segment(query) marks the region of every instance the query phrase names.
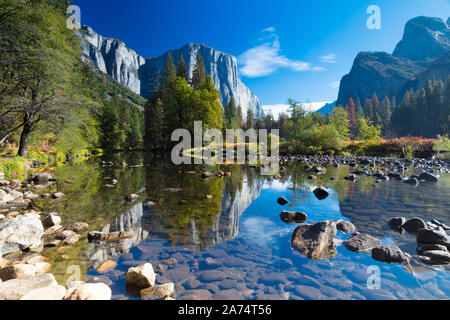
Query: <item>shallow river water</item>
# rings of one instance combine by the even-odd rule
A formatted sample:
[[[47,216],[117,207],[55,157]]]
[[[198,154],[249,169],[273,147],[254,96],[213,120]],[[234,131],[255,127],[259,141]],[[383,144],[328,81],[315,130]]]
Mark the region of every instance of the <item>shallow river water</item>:
[[[442,172],[437,184],[421,183],[416,187],[394,180],[376,183],[374,177],[360,176],[355,183],[342,179],[352,169],[345,165],[338,168],[327,167],[327,173],[312,181],[302,164],[287,163],[280,179],[259,175],[259,169],[236,165],[206,168],[213,172],[222,171],[231,172],[231,177],[201,179],[202,166],[173,166],[166,160],[133,153],[125,159],[127,166],[103,167],[99,159],[92,159],[80,164],[61,167],[54,174],[61,182],[49,187],[67,194],[62,200],[40,200],[36,203],[42,212],[59,212],[63,220],[63,225],[78,221],[90,223],[90,231],[133,231],[134,238],[114,242],[90,244],[85,238],[72,247],[44,249],[43,254],[50,258],[56,278],[61,283],[79,278],[86,281],[103,282],[111,287],[114,299],[141,299],[134,288],[127,288],[124,273],[130,267],[149,262],[155,267],[158,283],[175,282],[175,299],[437,299],[450,299],[450,266],[427,266],[416,257],[416,240],[413,235],[396,233],[388,227],[388,220],[397,216],[408,218],[419,217],[427,221],[434,219],[449,224],[450,192],[450,176]],[[351,252],[338,243],[335,256],[329,260],[312,260],[292,250],[290,243],[292,233],[297,225],[286,225],[278,215],[284,210],[305,212],[308,216],[308,223],[332,219],[342,219],[352,222],[360,232],[369,234],[381,240],[385,244],[394,244],[412,256],[410,265],[388,264],[373,260],[370,254]],[[331,195],[320,202],[312,192],[316,186],[326,186]],[[103,273],[96,270],[107,259],[117,264]],[[138,193],[140,198],[132,203],[125,202],[124,197],[132,193]],[[276,202],[281,195],[290,202],[284,208]],[[104,187],[113,179],[120,181],[113,189]],[[343,241],[350,236],[338,233],[336,238]],[[73,184],[63,183],[68,179],[73,180]],[[414,173],[412,168],[406,175]]]

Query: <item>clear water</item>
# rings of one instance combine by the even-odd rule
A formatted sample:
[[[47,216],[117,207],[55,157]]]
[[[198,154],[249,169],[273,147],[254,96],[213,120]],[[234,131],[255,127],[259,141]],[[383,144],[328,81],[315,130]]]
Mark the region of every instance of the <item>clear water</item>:
[[[202,166],[172,166],[167,160],[134,154],[124,161],[131,165],[144,165],[137,167],[102,167],[99,160],[94,159],[79,165],[61,167],[55,175],[62,181],[50,188],[65,192],[67,197],[59,201],[42,200],[38,205],[44,211],[58,211],[62,216],[64,224],[77,221],[89,222],[91,230],[110,231],[133,231],[136,237],[115,242],[90,244],[84,238],[73,247],[45,249],[44,254],[52,259],[54,273],[60,282],[74,279],[73,265],[80,269],[81,280],[104,282],[111,287],[114,299],[141,299],[135,289],[126,287],[124,273],[128,268],[147,262],[164,265],[165,271],[157,270],[157,283],[174,282],[176,299],[446,299],[450,297],[450,266],[427,266],[416,257],[416,238],[408,233],[400,234],[389,229],[387,222],[393,217],[433,219],[449,224],[450,192],[450,177],[442,173],[438,184],[421,184],[415,187],[396,181],[376,183],[373,177],[361,176],[354,184],[341,178],[349,173],[350,167],[327,168],[327,173],[312,181],[307,178],[311,173],[304,170],[303,164],[287,163],[279,181],[259,174],[259,169],[242,166],[208,167],[209,171],[231,171],[232,177],[201,179]],[[367,233],[379,239],[385,244],[393,244],[412,255],[411,265],[389,264],[374,261],[369,254],[355,253],[338,244],[336,256],[329,260],[314,261],[292,250],[290,244],[291,234],[297,226],[285,224],[278,215],[284,210],[301,211],[308,214],[307,223],[333,219],[342,219],[352,222],[361,233]],[[331,196],[319,202],[312,192],[317,185],[328,186]],[[95,269],[108,259],[118,264],[105,272],[99,272]],[[139,192],[140,199],[132,204],[123,201],[125,195]],[[104,178],[119,179],[117,186],[111,189],[103,187],[109,180]],[[281,195],[291,202],[283,207],[276,202]],[[343,240],[349,236],[337,233],[336,239]],[[377,272],[379,272],[380,288],[375,287]],[[148,199],[156,204],[151,207],[144,206]],[[63,183],[67,179],[74,179],[74,184]],[[195,174],[185,173],[194,170]]]

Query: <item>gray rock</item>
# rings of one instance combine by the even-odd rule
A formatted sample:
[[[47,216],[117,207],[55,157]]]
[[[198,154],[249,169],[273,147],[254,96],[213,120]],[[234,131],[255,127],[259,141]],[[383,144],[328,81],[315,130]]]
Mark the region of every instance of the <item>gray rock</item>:
[[[0,299],[11,300],[19,300],[23,296],[31,291],[36,289],[54,285],[58,285],[53,275],[51,274],[43,274],[41,275],[37,275],[24,279],[15,279],[0,283]]]
[[[354,182],[357,178],[355,174],[350,174],[352,175],[348,175],[343,178],[346,180],[352,181]]]
[[[43,221],[44,227],[49,228],[61,224],[61,217],[59,216],[55,213],[51,213],[45,217]]]
[[[302,212],[288,211],[283,211],[280,215],[281,220],[288,224],[295,223],[302,223],[306,221],[307,220],[307,216],[306,214]]]
[[[402,250],[395,246],[389,245],[385,245],[387,246],[384,246],[373,248],[372,253],[372,258],[378,261],[390,263],[405,263],[409,261],[407,257],[403,252]]]
[[[356,227],[350,222],[340,219],[336,221],[336,224],[337,230],[344,234],[352,234],[356,232]]]
[[[287,205],[285,204],[289,203],[289,201],[283,197],[279,197],[277,201],[279,203],[277,204],[283,205]]]
[[[389,226],[394,229],[396,229],[401,228],[406,221],[407,220],[403,217],[394,217],[396,218],[392,218],[389,222]]]
[[[43,172],[45,173],[38,173],[33,176],[32,179],[35,183],[40,184],[44,184],[48,182],[48,181],[53,179],[53,177],[51,174],[47,173]]]
[[[313,192],[316,197],[318,200],[322,200],[326,199],[329,195],[329,193],[326,189],[322,187],[317,187]]]
[[[103,283],[85,283],[77,287],[69,289],[65,295],[64,300],[111,300],[112,293],[109,287]]]
[[[131,194],[125,197],[126,202],[127,201],[130,202],[132,202],[138,199],[140,197],[136,194]]]
[[[425,229],[427,228],[427,224],[426,223],[423,219],[415,217],[415,218],[410,219],[405,222],[402,227],[409,233],[411,233],[415,234],[420,229]]]
[[[446,246],[437,244],[428,244],[423,245],[419,245],[419,248],[418,246],[417,251],[419,255],[423,255],[424,252],[429,251],[441,251],[448,252],[448,250]]]
[[[379,247],[382,245],[381,241],[369,235],[357,233],[358,234],[355,234],[351,237],[343,242],[344,246],[348,249],[352,251],[359,252],[368,252],[372,251],[372,249]]]
[[[294,250],[310,258],[317,260],[328,259],[335,255],[335,251],[333,245],[333,240],[336,233],[336,224],[332,221],[323,221],[318,223],[303,225],[300,226],[295,229],[291,237],[291,245]]]
[[[450,239],[449,237],[444,230],[440,227],[437,229],[432,230],[428,229],[419,229],[417,232],[417,242],[421,244],[438,244],[443,245],[445,246],[450,245]]]
[[[137,267],[129,268],[125,276],[128,285],[133,287],[142,288],[147,288],[151,287],[155,285],[156,276],[154,272],[153,267],[150,263],[146,263]]]
[[[34,266],[30,264],[14,264],[10,265],[0,269],[0,278],[2,281],[6,281],[14,279],[22,279],[30,277],[36,274],[37,271],[35,266]]]
[[[36,300],[40,301],[45,300],[62,300],[65,296],[67,292],[66,288],[64,286],[58,285],[52,285],[44,287],[35,289],[30,291],[21,297],[20,300]]]
[[[427,172],[424,172],[419,175],[419,180],[421,180],[429,182],[438,182],[438,177],[432,174]]]
[[[11,220],[0,220],[0,250],[2,250],[0,256],[14,252],[40,246],[43,235],[43,226],[38,214],[26,214],[17,217]],[[4,246],[1,246],[2,242]]]

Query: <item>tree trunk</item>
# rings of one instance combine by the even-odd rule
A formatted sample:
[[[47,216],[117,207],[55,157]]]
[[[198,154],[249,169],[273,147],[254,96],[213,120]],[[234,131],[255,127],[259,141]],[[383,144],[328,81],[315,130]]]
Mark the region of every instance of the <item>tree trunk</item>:
[[[29,123],[25,123],[21,134],[18,152],[18,156],[20,156],[25,157],[27,154],[27,140],[29,135],[31,131],[31,126]]]

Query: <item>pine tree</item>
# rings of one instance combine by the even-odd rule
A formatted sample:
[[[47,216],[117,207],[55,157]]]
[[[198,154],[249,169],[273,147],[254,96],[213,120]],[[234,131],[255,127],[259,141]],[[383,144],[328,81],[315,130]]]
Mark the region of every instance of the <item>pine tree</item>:
[[[166,88],[169,86],[170,82],[176,79],[177,73],[173,60],[170,50],[167,54],[165,66],[162,83],[164,88]]]
[[[200,51],[197,51],[196,59],[196,63],[193,72],[191,83],[194,90],[198,89],[206,77],[206,73],[204,63],[200,53]]]
[[[350,98],[348,103],[346,107],[346,110],[348,117],[350,129],[351,134],[356,134],[356,121],[355,104],[352,98]]]
[[[364,117],[364,112],[359,97],[356,98],[355,109],[355,115],[356,119],[358,119],[362,117]]]
[[[255,127],[255,118],[253,110],[249,107],[247,110],[246,125],[246,129],[254,129]]]
[[[370,120],[373,118],[373,107],[372,103],[370,99],[366,99],[365,103],[364,112],[365,117]]]
[[[187,80],[185,81],[189,81],[189,79],[188,70],[184,60],[183,55],[184,54],[180,53],[180,58],[177,65],[177,76],[183,78]]]
[[[238,127],[240,128],[244,128],[244,126],[243,111],[241,105],[240,103],[237,109],[237,117]]]
[[[382,128],[383,134],[384,136],[389,138],[390,136],[391,113],[391,107],[389,98],[386,96],[383,101],[382,104],[382,112],[381,116],[382,118]]]
[[[237,129],[238,127],[238,114],[235,102],[234,97],[232,97],[229,103],[225,108],[224,117],[224,127],[228,129]]]
[[[376,125],[380,124],[381,118],[380,113],[381,115],[381,105],[377,96],[376,93],[374,93],[372,99],[372,120],[375,124]]]

